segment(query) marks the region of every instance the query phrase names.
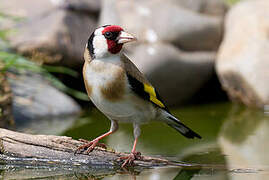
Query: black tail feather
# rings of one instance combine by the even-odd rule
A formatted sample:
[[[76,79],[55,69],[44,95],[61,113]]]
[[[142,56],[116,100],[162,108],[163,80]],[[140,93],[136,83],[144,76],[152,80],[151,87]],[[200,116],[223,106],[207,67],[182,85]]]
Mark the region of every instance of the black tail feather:
[[[169,119],[173,121],[171,123],[167,123],[167,124],[175,129],[179,132],[184,136],[188,138],[192,138],[192,139],[196,137],[197,138],[201,139],[202,137],[198,134],[193,131],[177,119],[176,118],[172,116],[168,116]]]

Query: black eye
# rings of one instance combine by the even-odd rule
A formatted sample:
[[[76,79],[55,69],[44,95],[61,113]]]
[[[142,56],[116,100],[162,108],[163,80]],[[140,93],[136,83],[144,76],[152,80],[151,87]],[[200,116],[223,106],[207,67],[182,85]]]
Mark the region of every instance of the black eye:
[[[104,36],[109,39],[110,38],[114,35],[110,32],[105,32]]]

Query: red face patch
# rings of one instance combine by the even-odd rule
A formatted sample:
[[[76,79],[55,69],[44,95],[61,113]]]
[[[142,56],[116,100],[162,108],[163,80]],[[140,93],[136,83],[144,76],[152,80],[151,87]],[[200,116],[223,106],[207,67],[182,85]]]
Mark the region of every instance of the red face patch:
[[[109,52],[113,54],[115,54],[119,53],[122,48],[122,45],[124,44],[118,44],[116,40],[118,36],[119,36],[121,31],[123,31],[123,30],[120,26],[114,25],[109,25],[111,26],[106,26],[102,32],[102,33],[105,37],[107,41],[108,49]]]
[[[109,25],[111,26],[106,26],[102,32],[103,35],[105,32],[119,32],[124,30],[119,26],[115,25]]]

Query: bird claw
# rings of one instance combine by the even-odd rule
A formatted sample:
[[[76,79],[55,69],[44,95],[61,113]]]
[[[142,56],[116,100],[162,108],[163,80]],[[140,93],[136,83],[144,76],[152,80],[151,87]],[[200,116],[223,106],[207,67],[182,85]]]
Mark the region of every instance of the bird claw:
[[[96,146],[101,147],[105,149],[106,149],[106,145],[103,143],[99,143],[99,140],[97,140],[89,141],[84,139],[80,139],[78,140],[85,143],[85,144],[80,146],[75,150],[74,155],[79,154],[77,153],[81,153],[85,151],[86,154],[88,154],[93,151]]]
[[[141,153],[139,152],[132,152],[127,156],[119,157],[118,160],[125,160],[124,162],[121,166],[121,168],[125,168],[124,169],[128,166],[134,166],[134,160],[141,160],[142,158]]]
[[[100,143],[98,142],[96,146],[106,149],[107,149],[107,148],[106,144],[102,143]],[[88,144],[94,141],[95,140],[91,141],[83,139],[80,139],[78,140],[84,143]]]

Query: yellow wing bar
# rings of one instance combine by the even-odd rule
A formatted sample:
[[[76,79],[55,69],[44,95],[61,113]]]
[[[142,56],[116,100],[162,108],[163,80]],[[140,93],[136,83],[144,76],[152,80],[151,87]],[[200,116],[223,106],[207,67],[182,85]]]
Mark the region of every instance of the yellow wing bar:
[[[144,91],[148,93],[150,97],[150,101],[151,101],[155,104],[162,108],[165,108],[165,106],[157,97],[155,90],[152,86],[148,84],[144,84]]]

